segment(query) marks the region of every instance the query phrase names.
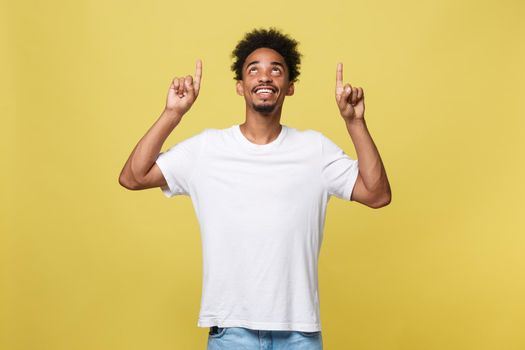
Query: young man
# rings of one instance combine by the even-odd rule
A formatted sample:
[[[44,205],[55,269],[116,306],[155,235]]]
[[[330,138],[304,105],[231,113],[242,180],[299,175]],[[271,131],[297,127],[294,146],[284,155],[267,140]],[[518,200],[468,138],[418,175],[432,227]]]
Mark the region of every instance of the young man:
[[[207,349],[322,349],[320,313],[317,269],[327,203],[331,196],[359,202],[373,208],[383,207],[391,201],[390,187],[382,161],[369,133],[364,118],[364,89],[343,83],[342,64],[337,64],[335,98],[345,125],[356,149],[358,160],[351,159],[336,144],[319,132],[311,130],[302,131],[280,124],[282,108],[286,96],[293,96],[295,83],[299,74],[300,57],[296,41],[274,29],[253,30],[241,40],[233,52],[237,93],[245,98],[246,113],[244,123],[224,129],[206,129],[159,154],[165,140],[193,104],[199,93],[202,71],[202,61],[197,61],[195,78],[190,76],[174,78],[169,89],[165,109],[160,117],[135,147],[118,178],[121,185],[132,190],[160,187],[165,196],[190,195],[199,221],[203,248],[203,287],[198,327],[210,327]]]

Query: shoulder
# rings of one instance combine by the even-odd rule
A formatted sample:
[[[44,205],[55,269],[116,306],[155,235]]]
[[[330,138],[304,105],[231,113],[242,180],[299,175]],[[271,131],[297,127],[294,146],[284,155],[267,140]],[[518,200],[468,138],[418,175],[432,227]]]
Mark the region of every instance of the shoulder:
[[[288,129],[288,133],[287,137],[290,137],[291,139],[298,140],[312,144],[319,144],[320,140],[325,136],[322,133],[316,130],[310,129],[299,129],[291,127],[287,127]]]
[[[204,138],[205,139],[207,144],[215,144],[219,142],[219,143],[224,141],[224,140],[227,136],[232,134],[232,132],[231,127],[227,128],[207,128],[202,131]]]
[[[323,133],[317,130],[308,129],[308,130],[301,131],[303,138],[307,140],[313,145],[315,145],[315,147],[319,147],[321,152],[323,156],[331,154],[339,154],[343,152],[339,145],[330,138]]]
[[[229,127],[225,128],[205,128],[202,132],[206,134],[207,137],[213,137],[222,136],[226,134],[231,132],[232,127]]]

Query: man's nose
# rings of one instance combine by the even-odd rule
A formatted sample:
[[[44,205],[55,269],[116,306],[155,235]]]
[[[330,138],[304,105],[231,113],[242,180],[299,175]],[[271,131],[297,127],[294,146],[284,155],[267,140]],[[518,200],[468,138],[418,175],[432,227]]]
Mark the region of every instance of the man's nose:
[[[271,76],[267,73],[268,72],[263,71],[260,76],[259,78],[259,82],[272,82]]]

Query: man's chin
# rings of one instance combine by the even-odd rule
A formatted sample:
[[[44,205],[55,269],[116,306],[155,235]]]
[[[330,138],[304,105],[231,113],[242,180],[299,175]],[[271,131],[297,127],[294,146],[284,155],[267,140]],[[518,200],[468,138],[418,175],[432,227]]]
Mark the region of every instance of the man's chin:
[[[276,106],[275,104],[269,105],[263,104],[265,105],[255,105],[253,106],[254,110],[262,114],[268,114],[274,111]]]

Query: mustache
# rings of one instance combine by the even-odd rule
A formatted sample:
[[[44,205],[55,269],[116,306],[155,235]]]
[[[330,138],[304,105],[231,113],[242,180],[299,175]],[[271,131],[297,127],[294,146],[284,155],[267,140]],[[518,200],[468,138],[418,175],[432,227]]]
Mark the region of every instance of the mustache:
[[[254,91],[259,88],[263,87],[267,87],[271,88],[274,92],[278,90],[277,87],[272,84],[264,83],[266,84],[260,84],[256,86],[251,90]]]

